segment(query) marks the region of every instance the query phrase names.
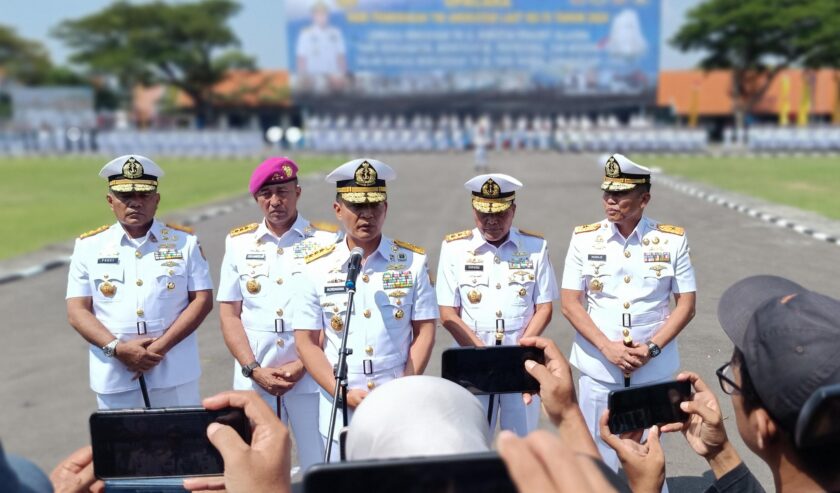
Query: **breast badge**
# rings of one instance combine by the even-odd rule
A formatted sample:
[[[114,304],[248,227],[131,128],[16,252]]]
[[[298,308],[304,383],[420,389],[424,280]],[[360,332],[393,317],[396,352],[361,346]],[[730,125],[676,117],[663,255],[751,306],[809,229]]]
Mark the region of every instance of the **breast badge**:
[[[99,289],[102,294],[106,297],[113,297],[115,294],[117,289],[115,285],[114,285],[108,281],[104,281],[106,282],[101,283]]]
[[[597,292],[599,292],[603,290],[603,283],[597,279],[593,279],[590,283],[590,291]]]
[[[261,288],[261,286],[259,282],[255,279],[249,279],[246,283],[246,287],[247,291],[251,294],[256,294],[260,292]]]
[[[336,314],[331,317],[330,321],[330,325],[332,329],[338,332],[342,330],[344,326],[344,322],[338,314]]]
[[[482,297],[481,293],[476,290],[472,290],[468,293],[467,297],[470,302],[474,304],[478,303],[481,301]]]
[[[394,315],[396,319],[401,319],[403,318],[405,314],[403,310],[401,309],[397,309]]]

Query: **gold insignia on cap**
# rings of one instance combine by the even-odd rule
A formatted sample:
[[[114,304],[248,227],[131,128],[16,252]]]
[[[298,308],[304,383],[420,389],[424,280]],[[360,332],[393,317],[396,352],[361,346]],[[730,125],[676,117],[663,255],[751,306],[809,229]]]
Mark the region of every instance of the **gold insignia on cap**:
[[[132,156],[123,164],[122,172],[125,177],[129,179],[135,179],[140,178],[144,173],[143,165]]]
[[[501,192],[500,186],[492,179],[488,179],[482,186],[481,191],[482,196],[489,198],[497,198],[500,196]]]
[[[293,173],[292,168],[288,165],[283,165],[281,168],[285,177],[286,178],[290,178]]]
[[[610,156],[606,164],[606,176],[613,178],[619,177],[621,172],[620,167],[616,159],[612,156]]]
[[[368,161],[364,161],[357,169],[354,176],[356,184],[363,186],[371,186],[375,184],[378,178],[378,175],[375,168],[372,167]]]

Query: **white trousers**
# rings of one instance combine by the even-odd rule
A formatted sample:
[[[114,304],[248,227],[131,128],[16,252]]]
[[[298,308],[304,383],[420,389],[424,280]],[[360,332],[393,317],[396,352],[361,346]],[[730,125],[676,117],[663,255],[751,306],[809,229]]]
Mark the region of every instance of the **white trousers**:
[[[608,398],[610,391],[625,389],[623,383],[616,384],[599,381],[582,374],[579,380],[579,405],[589,430],[603,459],[604,463],[614,471],[618,471],[620,462],[614,450],[602,440],[600,433],[600,427],[599,423],[601,414],[608,408]],[[658,380],[644,383],[645,386],[670,380],[670,376]],[[668,493],[667,482],[663,484],[662,493]]]
[[[526,406],[522,399],[522,393],[511,393],[507,394],[495,394],[490,426],[491,433],[495,431],[498,422],[502,430],[514,431],[518,436],[523,437],[535,430],[538,424],[541,404],[539,396],[534,395],[531,404]],[[488,395],[476,395],[485,410],[486,417],[490,400]]]
[[[320,393],[311,393],[296,393],[285,395],[280,398],[281,404],[281,421],[291,428],[298,455],[298,460],[302,471],[306,471],[311,465],[323,462],[324,448],[323,440],[318,428],[319,418],[319,405]],[[265,392],[258,393],[272,409],[277,413],[277,397]]]
[[[199,390],[199,379],[178,386],[148,390],[150,405],[154,408],[191,406],[199,406],[201,402]],[[98,406],[100,410],[114,409],[141,408],[145,407],[139,383],[136,390],[106,394],[96,393]]]

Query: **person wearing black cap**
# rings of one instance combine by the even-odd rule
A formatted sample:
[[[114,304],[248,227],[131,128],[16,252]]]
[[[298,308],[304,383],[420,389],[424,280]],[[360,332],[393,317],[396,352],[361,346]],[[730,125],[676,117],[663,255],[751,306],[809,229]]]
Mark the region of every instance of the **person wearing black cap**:
[[[789,280],[777,276],[761,275],[740,280],[724,292],[718,307],[718,321],[735,346],[732,359],[716,371],[723,392],[731,396],[739,434],[750,449],[770,466],[777,492],[840,491],[840,433],[836,425],[840,376],[840,301],[809,290]],[[681,430],[692,449],[707,460],[716,480],[707,492],[764,492],[763,488],[746,467],[727,437],[722,414],[717,399],[707,384],[695,373],[683,372],[677,379],[691,381],[695,391],[692,400],[681,404],[682,409],[690,415],[687,422],[662,426],[664,432]],[[624,467],[631,481],[664,474],[663,467]],[[811,413],[833,389],[835,397],[823,401],[827,413]],[[636,453],[622,453],[619,446],[620,459],[638,462]]]
[[[633,385],[650,384],[669,380],[680,366],[676,338],[692,319],[695,311],[696,285],[686,234],[682,227],[661,223],[646,216],[645,210],[650,201],[651,171],[620,154],[615,154],[606,159],[601,187],[605,219],[595,223],[576,227],[571,239],[562,276],[561,311],[576,331],[569,362],[580,370],[579,391],[581,409],[606,463],[617,471],[618,460],[613,451],[600,439],[599,418],[606,407],[609,392]]]

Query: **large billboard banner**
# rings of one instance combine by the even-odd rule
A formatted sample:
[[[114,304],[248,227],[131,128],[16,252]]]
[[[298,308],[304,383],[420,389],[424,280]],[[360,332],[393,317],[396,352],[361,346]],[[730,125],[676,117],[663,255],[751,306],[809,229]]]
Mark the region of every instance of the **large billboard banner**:
[[[289,58],[294,90],[298,92],[326,92],[341,91],[357,95],[380,96],[468,92],[517,93],[551,90],[561,94],[638,94],[652,90],[656,83],[659,65],[660,0],[295,0],[286,3]]]

